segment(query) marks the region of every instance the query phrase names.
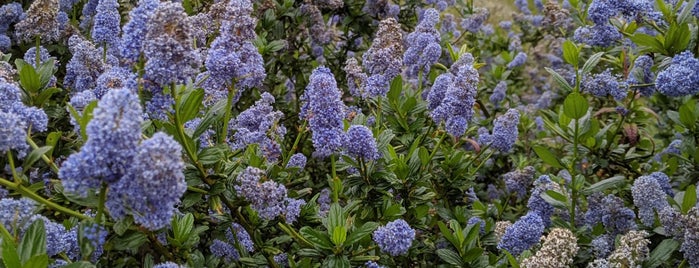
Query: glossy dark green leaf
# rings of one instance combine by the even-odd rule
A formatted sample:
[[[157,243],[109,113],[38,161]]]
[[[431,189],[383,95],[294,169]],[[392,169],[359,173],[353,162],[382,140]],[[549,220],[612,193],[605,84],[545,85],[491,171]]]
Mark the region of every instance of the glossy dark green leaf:
[[[656,246],[650,254],[647,259],[644,263],[644,267],[652,268],[657,267],[667,262],[670,258],[673,252],[674,252],[680,247],[680,243],[672,239],[665,239]]]
[[[35,256],[42,255],[46,255],[46,233],[44,224],[44,220],[36,220],[30,225],[28,229],[24,234],[18,246],[18,252],[20,256],[22,263],[26,263],[30,259]]]
[[[375,230],[378,228],[379,224],[374,222],[365,222],[361,227],[357,228],[350,233],[347,237],[346,242],[347,245],[352,245],[358,242],[368,236]]]
[[[557,157],[545,147],[538,145],[536,145],[532,147],[532,148],[539,157],[545,163],[550,165],[554,167],[555,168],[564,168],[560,163]]]
[[[458,266],[461,267],[465,265],[462,260],[460,256],[457,253],[450,249],[446,249],[445,248],[441,249],[438,249],[436,252],[439,257],[444,261],[452,265]]]
[[[303,226],[299,231],[300,235],[306,240],[310,242],[313,246],[319,249],[324,249],[328,250],[332,248],[333,244],[332,242],[326,233],[318,231],[308,226]]]
[[[35,149],[30,152],[25,158],[23,164],[23,170],[27,170],[46,153],[51,150],[52,150],[53,147],[49,146],[44,146]]]
[[[694,207],[697,201],[697,196],[696,187],[694,184],[690,184],[686,189],[684,193],[684,195],[682,203],[682,213],[685,214],[693,207]]]

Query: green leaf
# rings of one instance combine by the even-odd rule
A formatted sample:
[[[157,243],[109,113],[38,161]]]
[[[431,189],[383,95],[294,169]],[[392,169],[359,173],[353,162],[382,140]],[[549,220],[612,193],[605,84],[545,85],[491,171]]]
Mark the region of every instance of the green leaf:
[[[120,236],[124,234],[133,223],[133,218],[131,217],[126,217],[124,218],[119,220],[114,223],[113,229],[116,234]]]
[[[323,249],[330,250],[333,246],[332,242],[328,236],[324,233],[307,226],[303,226],[299,231],[302,237],[311,243],[315,247],[319,249]]]
[[[287,44],[288,43],[284,40],[274,40],[267,45],[267,51],[270,52],[276,52],[284,48]]]
[[[49,263],[49,258],[47,254],[43,254],[41,255],[37,255],[32,257],[25,263],[23,267],[26,268],[30,268],[47,267]]]
[[[28,170],[34,163],[40,159],[42,155],[49,151],[54,147],[50,146],[44,146],[33,150],[29,153],[25,159],[23,164],[23,168],[24,170]]]
[[[450,249],[446,249],[444,248],[442,249],[438,249],[436,252],[439,257],[446,262],[453,265],[461,267],[465,265],[462,260],[460,256],[457,253]]]
[[[565,115],[573,119],[579,119],[583,117],[587,112],[589,106],[587,100],[581,94],[577,92],[572,92],[574,93],[569,94],[564,101],[564,111]]]
[[[640,46],[646,47],[650,49],[651,52],[661,52],[665,54],[667,54],[667,52],[664,47],[663,43],[659,41],[656,37],[650,35],[639,33],[637,33],[630,37],[629,37],[633,42]]]
[[[189,92],[182,96],[183,100],[179,108],[180,112],[181,122],[187,122],[197,116],[203,100],[204,96],[204,89],[196,89]]]
[[[217,163],[224,159],[225,154],[224,153],[225,148],[224,150],[221,146],[212,146],[214,147],[210,147],[202,149],[198,155],[199,161],[204,165],[212,165]]]
[[[567,208],[568,206],[568,201],[566,196],[553,190],[547,190],[547,191],[541,194],[542,199],[543,199],[548,203],[558,208]]]
[[[678,20],[677,18],[678,23],[682,24],[686,23],[690,21],[692,17],[692,9],[696,7],[695,6],[696,1],[695,0],[691,0],[689,1],[685,1],[684,9],[682,10],[678,16]]]
[[[42,107],[45,102],[49,99],[55,94],[63,91],[62,90],[62,89],[55,87],[51,87],[42,91],[34,100],[34,104],[39,107]]]
[[[608,189],[623,185],[624,184],[626,180],[624,176],[615,176],[600,181],[591,185],[582,191],[583,194],[591,194],[597,192],[601,192]]]
[[[579,62],[579,50],[577,46],[571,41],[570,40],[566,40],[563,44],[563,57],[566,62],[572,65],[577,69]]]
[[[456,237],[454,236],[452,231],[442,222],[441,221],[437,223],[439,228],[442,235],[455,246],[460,246],[460,244]]]
[[[694,184],[690,184],[685,190],[682,204],[682,213],[685,214],[693,207],[694,207],[697,201],[697,196],[696,187]]]
[[[475,247],[470,249],[464,254],[463,259],[466,262],[471,262],[482,256],[484,250],[481,248]]]
[[[46,254],[46,233],[44,224],[44,220],[36,220],[30,225],[29,229],[25,232],[23,237],[18,246],[18,252],[23,263],[27,263],[32,257]]]
[[[643,267],[653,268],[659,266],[664,263],[667,263],[672,254],[680,245],[680,243],[672,239],[666,239],[656,246],[650,254],[648,258],[645,262]]]
[[[181,243],[183,243],[188,240],[188,238],[194,226],[194,216],[190,213],[188,213],[182,217],[174,217],[172,221],[172,228],[175,240]]]
[[[55,67],[55,62],[54,58],[50,58],[47,61],[39,65],[38,69],[36,71],[39,76],[40,84],[40,88],[44,88],[50,81],[53,76]]]
[[[139,248],[140,246],[148,240],[147,236],[145,234],[137,232],[131,232],[123,236],[117,237],[112,240],[113,250],[131,250]]]
[[[390,89],[387,95],[389,101],[392,102],[397,103],[402,91],[403,83],[402,78],[400,75],[398,76],[392,80],[390,87]]]
[[[327,222],[327,226],[326,226],[329,235],[332,235],[336,227],[340,226],[344,226],[345,222],[344,213],[342,207],[337,203],[333,203],[330,208],[330,210],[328,214]]]
[[[606,52],[598,52],[589,57],[583,66],[582,70],[582,74],[586,74],[592,71],[593,68],[596,67],[599,62],[601,58],[604,54]]]
[[[345,268],[350,268],[351,266],[349,260],[346,256],[342,255],[342,256],[333,255],[328,257],[323,261],[323,263],[322,267]]]
[[[352,245],[358,242],[368,236],[375,230],[378,228],[379,224],[375,222],[366,222],[360,227],[351,232],[347,237],[346,242],[347,245]]]
[[[569,91],[574,91],[573,87],[559,74],[554,70],[547,67],[546,66],[545,70],[550,73],[553,77],[554,81],[555,81],[566,91],[571,92]]]
[[[542,161],[556,168],[565,168],[560,163],[557,157],[546,148],[542,146],[538,145],[534,145],[532,148]]]
[[[345,227],[346,226],[339,225],[341,226],[336,226],[333,231],[332,237],[332,241],[335,245],[340,246],[346,241],[347,235],[347,231]]]
[[[666,34],[665,39],[664,48],[672,55],[677,54],[687,49],[687,47],[690,41],[691,35],[688,24],[684,23],[679,25],[676,23],[672,23]]]
[[[225,108],[227,103],[227,99],[223,99],[214,104],[206,113],[204,117],[193,133],[192,137],[199,137],[203,133],[215,122],[219,121],[223,117]]]
[[[696,122],[697,118],[696,118],[694,110],[696,109],[696,102],[691,99],[679,107],[679,120],[682,124],[685,127],[691,130],[695,129],[696,125]]]
[[[9,268],[14,267],[23,267],[13,238],[9,236],[4,226],[0,225],[3,230],[2,249],[2,260],[5,266]]]
[[[23,89],[28,92],[33,93],[38,92],[41,88],[41,84],[40,77],[33,66],[27,63],[20,59],[15,60],[15,64],[18,70],[20,80],[20,84]]]

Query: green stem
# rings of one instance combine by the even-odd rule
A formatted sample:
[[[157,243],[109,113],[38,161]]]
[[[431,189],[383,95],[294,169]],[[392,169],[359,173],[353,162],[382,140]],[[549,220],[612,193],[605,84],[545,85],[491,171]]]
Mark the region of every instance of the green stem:
[[[376,123],[377,129],[379,129],[380,131],[382,124],[382,98],[380,95],[377,99],[377,108]]]
[[[208,194],[208,191],[192,186],[188,186],[187,189],[188,190],[192,192],[200,193],[204,194]]]
[[[59,168],[57,166],[46,154],[42,154],[41,157],[44,162],[57,174],[59,172]],[[38,149],[40,147],[33,141],[32,137],[28,135],[26,139],[26,140],[34,150]]]
[[[301,128],[298,129],[298,133],[296,138],[292,146],[284,160],[283,165],[285,168],[293,153],[298,149],[298,145],[300,141],[302,134],[306,132],[305,131],[307,124],[307,120],[304,120],[303,124],[302,124]]]
[[[16,185],[17,185],[21,184],[22,180],[20,176],[17,174],[13,157],[11,150],[8,150],[6,154],[11,169],[11,173],[13,177],[13,179]]]
[[[435,155],[437,151],[438,151],[441,144],[445,138],[447,134],[448,133],[444,132],[438,141],[435,145],[432,152],[430,153],[428,162],[432,162],[431,161]]]
[[[235,95],[235,89],[233,85],[232,84],[230,88],[229,89],[226,107],[225,114],[224,112],[223,125],[222,134],[220,135],[218,139],[219,143],[224,143],[228,135],[228,123],[229,123],[232,111],[233,99]]]
[[[90,217],[70,209],[57,204],[44,198],[22,185],[18,185],[7,180],[3,178],[0,178],[0,184],[10,189],[20,193],[22,196],[27,197],[45,205],[50,208],[63,213],[67,215],[73,216],[85,220],[89,220]]]
[[[40,59],[40,42],[41,36],[39,35],[38,34],[35,38],[35,45],[36,49],[35,54],[35,68],[39,69]]]
[[[577,196],[576,167],[578,159],[578,151],[579,129],[579,120],[575,119],[574,133],[574,137],[573,144],[574,142],[573,155],[573,161],[571,169],[571,205],[569,215],[570,213],[570,219],[571,227],[575,229],[575,210],[577,203]]]
[[[102,214],[104,213],[104,209],[106,200],[107,184],[103,182],[100,190],[98,208],[95,218],[95,220],[99,225],[102,221]]]

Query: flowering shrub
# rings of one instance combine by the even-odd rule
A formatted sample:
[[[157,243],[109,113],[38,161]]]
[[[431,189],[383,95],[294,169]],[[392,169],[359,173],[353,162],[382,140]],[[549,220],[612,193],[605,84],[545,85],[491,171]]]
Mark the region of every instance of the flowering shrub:
[[[305,0],[138,0],[37,0],[0,3],[0,267],[448,267],[699,267],[699,209],[696,189],[699,176],[699,34],[699,1],[535,0],[499,1],[483,6],[471,0]]]

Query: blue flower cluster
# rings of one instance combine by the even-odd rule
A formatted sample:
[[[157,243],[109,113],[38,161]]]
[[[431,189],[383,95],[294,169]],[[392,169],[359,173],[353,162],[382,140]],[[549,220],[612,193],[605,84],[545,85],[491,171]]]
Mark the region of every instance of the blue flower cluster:
[[[452,66],[449,73],[442,74],[438,76],[427,96],[428,103],[428,107],[431,111],[430,115],[435,123],[445,122],[446,129],[449,134],[455,137],[460,137],[465,133],[468,123],[473,116],[473,111],[479,78],[479,72],[473,67],[474,59],[472,55],[467,53],[462,55]]]
[[[365,88],[365,94],[369,97],[385,96],[389,89],[390,84],[393,79],[400,74],[402,65],[403,41],[400,25],[396,19],[392,18],[388,18],[381,21],[381,22],[371,46],[363,55],[363,66],[368,72],[368,76]]]
[[[244,89],[260,86],[266,75],[262,57],[252,42],[256,39],[255,29],[256,19],[250,16],[253,10],[250,0],[233,0],[228,2],[225,20],[221,22],[220,34],[211,45],[205,63],[209,76],[205,88],[211,96],[226,95],[211,91],[228,91],[229,87],[235,85],[237,91],[235,96],[239,96]]]
[[[109,187],[108,197],[106,205],[114,219],[123,219],[127,213],[133,216],[135,222],[150,230],[157,230],[168,225],[175,211],[174,206],[179,203],[182,196],[187,188],[184,175],[184,164],[181,154],[182,147],[171,137],[163,133],[158,132],[148,139],[143,141],[138,147],[137,153],[131,161],[132,165],[127,171],[122,179]]]
[[[696,206],[689,210],[686,216],[686,228],[684,234],[682,238],[682,244],[680,250],[688,261],[691,267],[695,267],[699,266],[699,207]]]
[[[341,99],[341,93],[337,86],[335,79],[330,69],[323,67],[319,67],[314,70],[309,79],[309,83],[301,99],[303,105],[299,114],[301,120],[308,120],[312,134],[312,140],[315,150],[314,156],[322,158],[330,156],[343,146],[345,137],[343,130],[344,111],[347,109]]]
[[[518,136],[519,112],[514,109],[509,109],[505,114],[496,118],[495,120],[492,134],[487,133],[487,129],[483,128],[479,128],[479,142],[482,145],[490,145],[492,148],[504,153],[507,153],[511,151],[516,141]]]
[[[119,44],[120,54],[123,58],[129,61],[134,62],[138,61],[143,51],[143,43],[147,30],[147,26],[152,15],[160,2],[159,0],[140,0],[137,6],[130,11],[129,14],[130,20],[124,25],[122,38]]]
[[[635,221],[636,215],[632,209],[625,207],[622,199],[613,195],[604,196],[601,194],[594,194],[589,196],[588,197],[588,209],[584,216],[586,224],[593,226],[601,222],[607,231],[612,235],[622,234],[637,228]]]
[[[535,187],[532,191],[531,195],[528,201],[527,206],[530,212],[536,212],[541,218],[545,226],[549,227],[551,223],[551,217],[554,212],[554,207],[543,199],[541,195],[545,193],[549,190],[556,190],[558,185],[552,181],[548,175],[541,175],[534,183]]]
[[[201,63],[200,56],[194,49],[190,32],[191,28],[188,22],[186,13],[180,2],[161,2],[154,12],[147,24],[147,31],[144,42],[144,55],[147,61],[144,67],[146,78],[155,82],[163,86],[173,83],[180,83],[184,82],[189,78],[193,78],[198,71]]]
[[[74,35],[69,38],[68,44],[72,57],[66,66],[66,74],[63,82],[65,87],[72,89],[75,93],[87,90],[93,90],[96,86],[98,77],[107,69],[109,65],[103,61],[103,57],[102,52],[98,49],[89,41],[78,35]],[[111,63],[117,59],[107,59]]]
[[[611,24],[601,24],[603,25],[585,26],[581,27],[575,30],[573,38],[576,42],[584,43],[593,46],[607,47],[612,45],[616,41],[620,40],[622,37],[621,33]]]
[[[343,70],[345,71],[348,88],[352,96],[360,97],[366,94],[363,91],[363,87],[368,79],[366,74],[359,65],[357,60],[354,58],[349,58],[346,62]]]
[[[160,263],[156,265],[153,266],[153,268],[185,268],[188,266],[184,265],[180,265],[172,262],[163,262],[165,263]]]
[[[120,25],[121,17],[118,10],[119,4],[117,0],[100,0],[96,8],[96,12],[91,33],[93,42],[94,42],[103,46],[107,46],[112,49],[116,49],[119,45]]]
[[[668,186],[669,182],[664,175],[663,173],[646,176],[641,176],[636,179],[631,189],[634,202],[634,204],[638,209],[639,218],[643,224],[650,227],[654,226],[655,218],[655,211],[659,212],[670,204],[666,200],[667,193],[664,191],[668,188],[662,186],[664,185]]]
[[[13,233],[17,230],[21,229],[21,225],[16,225],[23,222],[32,216],[37,208],[36,203],[32,200],[27,198],[17,199],[8,198],[0,199],[0,223],[4,227],[11,233]]]
[[[485,233],[485,229],[486,223],[482,218],[475,216],[473,216],[468,220],[467,225],[474,225],[478,224],[479,226],[479,233],[482,235],[486,234]]]
[[[61,179],[66,192],[85,196],[89,190],[99,188],[102,182],[113,183],[120,179],[132,166],[141,133],[142,113],[138,98],[135,94],[128,90],[120,89],[109,90],[98,104],[93,113],[93,119],[88,123],[86,131],[89,138],[79,152],[72,155],[64,162],[58,174]]]
[[[667,155],[676,155],[681,156],[682,140],[680,139],[675,139],[662,151],[654,156],[654,160],[659,162],[662,158],[662,156]]]
[[[518,52],[512,60],[507,64],[507,68],[509,69],[513,69],[517,67],[521,66],[525,64],[527,60],[527,54],[523,52]]]
[[[691,51],[686,51],[674,56],[669,66],[665,69],[659,72],[655,81],[656,89],[662,94],[673,97],[680,97],[690,95],[696,95],[699,91],[699,73],[696,71],[699,70],[699,59],[695,58]]]
[[[28,151],[29,147],[25,140],[28,131],[46,131],[48,124],[48,117],[42,109],[26,106],[21,99],[21,91],[18,86],[11,81],[6,81],[0,77],[0,152],[5,153],[11,150],[16,151],[18,157],[23,158]]]
[[[329,211],[330,210],[331,202],[330,193],[331,193],[329,188],[324,188],[320,193],[317,202],[319,206],[318,215],[320,217],[325,217]]]
[[[615,100],[620,101],[626,98],[627,94],[626,87],[625,83],[619,83],[618,78],[612,75],[610,68],[603,72],[586,77],[583,80],[582,85],[582,89],[589,92],[594,95],[598,97],[605,97],[610,94]]]
[[[388,223],[384,226],[382,226],[375,230],[373,234],[373,239],[382,251],[387,253],[392,256],[398,256],[407,253],[412,244],[412,243],[415,238],[415,232],[406,221],[402,219],[398,219]]]
[[[99,76],[96,81],[96,85],[93,91],[96,97],[100,99],[109,91],[115,89],[125,89],[135,93],[138,91],[137,86],[136,75],[128,69],[119,67],[111,67]]]
[[[376,141],[370,129],[365,126],[361,125],[353,125],[348,129],[347,134],[345,148],[346,153],[353,157],[358,158],[362,158],[366,160],[377,160],[380,156],[377,147]]]
[[[507,83],[504,81],[500,81],[493,90],[493,92],[489,98],[490,102],[497,106],[505,99],[507,91]]]
[[[524,198],[524,197],[528,191],[528,188],[533,182],[536,170],[532,166],[528,166],[520,170],[515,170],[504,174],[503,177],[506,187],[507,191],[511,193],[516,193],[518,198]]]
[[[539,242],[545,228],[542,218],[535,212],[529,212],[524,216],[522,217],[509,227],[506,230],[503,236],[497,246],[500,249],[506,250],[516,256]]]
[[[247,252],[254,252],[254,244],[248,232],[238,223],[231,223],[231,227],[225,231],[226,241],[215,239],[210,247],[211,253],[220,258],[224,258],[226,261],[237,260],[240,258],[240,254],[237,248],[243,249]]]
[[[441,40],[439,32],[435,28],[439,20],[440,15],[437,10],[431,8],[424,11],[422,19],[413,32],[408,35],[406,39],[407,48],[403,57],[403,62],[407,67],[407,74],[412,77],[417,77],[419,73],[428,74],[432,65],[438,61],[441,55],[442,51],[440,43]]]
[[[487,8],[474,8],[472,13],[467,15],[461,22],[461,27],[465,30],[472,33],[478,33],[481,29],[483,25],[487,20],[490,14]]]
[[[293,155],[292,155],[289,160],[286,166],[286,168],[297,168],[302,169],[305,167],[307,160],[306,156],[301,153],[297,153]]]
[[[7,32],[10,26],[22,19],[24,15],[24,11],[21,3],[16,2],[12,2],[0,6],[0,52],[7,52],[10,48],[12,41],[11,36],[8,36]]]
[[[593,0],[588,7],[588,18],[595,24],[592,26],[581,26],[575,32],[574,39],[579,42],[585,43],[592,46],[599,46],[606,47],[611,45],[616,41],[622,38],[621,33],[609,21],[620,14],[625,21],[630,21],[657,20],[661,14],[655,10],[651,1],[626,1],[604,0]]]
[[[287,197],[287,190],[285,186],[270,180],[261,182],[261,179],[265,176],[264,171],[254,167],[248,167],[238,175],[236,179],[239,184],[234,187],[238,195],[244,198],[251,203],[251,207],[258,212],[259,217],[266,220],[271,220],[280,215],[284,215],[288,223],[292,223],[296,220],[300,212],[300,208],[306,201],[293,199]]]
[[[627,80],[627,85],[631,85],[648,84],[645,86],[640,86],[634,88],[644,96],[648,96],[652,95],[655,91],[655,87],[652,85],[655,79],[654,75],[651,69],[654,63],[652,58],[647,55],[642,55],[637,57],[631,70]]]
[[[281,140],[286,133],[286,129],[283,125],[279,124],[279,120],[283,117],[283,113],[278,111],[274,111],[272,105],[275,101],[274,97],[266,91],[257,102],[252,106],[239,114],[237,118],[233,119],[229,124],[229,128],[236,131],[233,137],[232,149],[242,149],[251,144],[258,144],[262,153],[269,162],[276,162],[281,155],[281,147],[275,140]]]

